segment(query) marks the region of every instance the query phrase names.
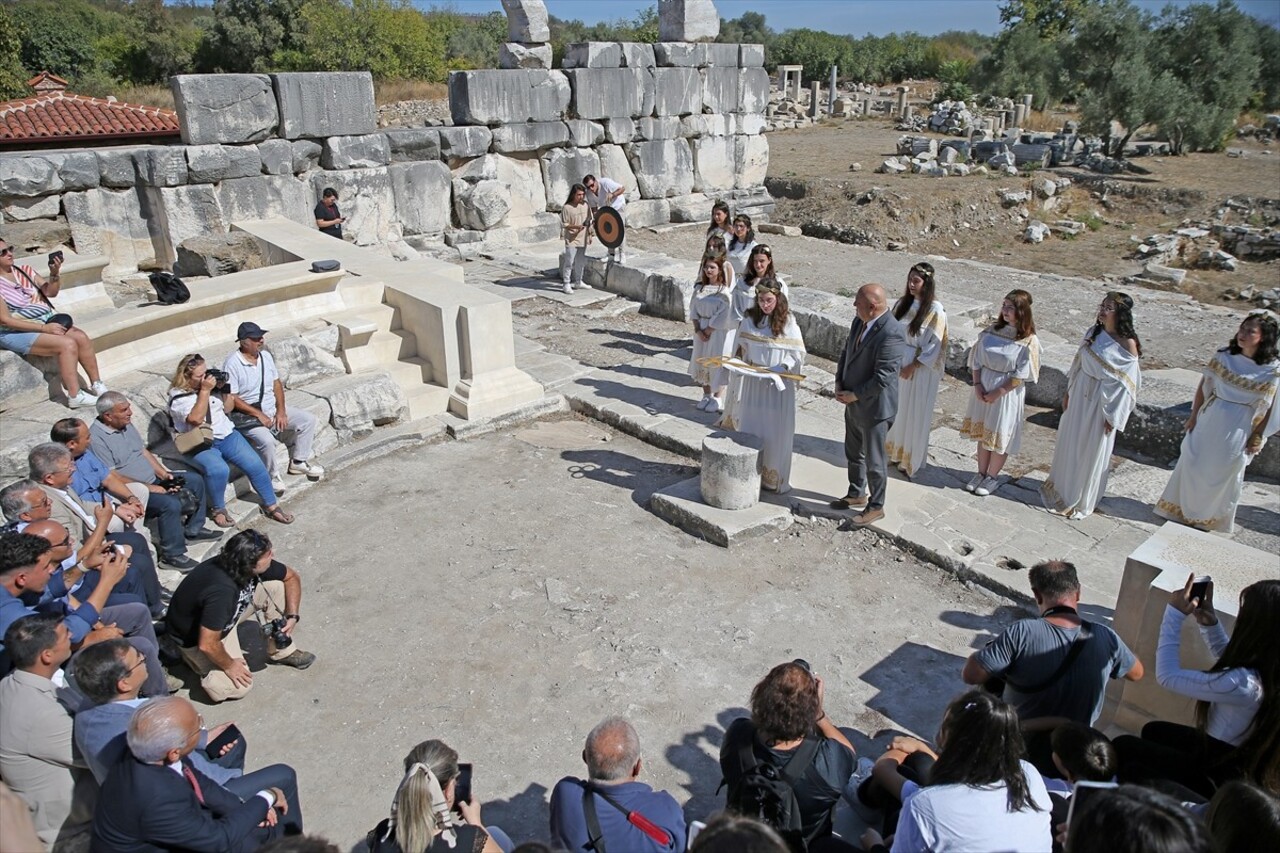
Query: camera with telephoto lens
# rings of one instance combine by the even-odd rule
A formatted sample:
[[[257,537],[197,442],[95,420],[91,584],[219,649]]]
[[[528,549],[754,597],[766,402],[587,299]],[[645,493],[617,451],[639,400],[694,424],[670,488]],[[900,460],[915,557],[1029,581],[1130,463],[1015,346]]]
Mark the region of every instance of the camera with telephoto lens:
[[[214,391],[224,394],[232,393],[229,381],[229,375],[224,371],[214,368],[208,368],[206,371],[206,376],[210,376],[214,378],[215,382]]]
[[[287,624],[287,620],[283,617],[280,617],[262,625],[262,630],[264,637],[269,638],[275,645],[279,651],[288,647],[292,644],[292,639],[284,630]]]

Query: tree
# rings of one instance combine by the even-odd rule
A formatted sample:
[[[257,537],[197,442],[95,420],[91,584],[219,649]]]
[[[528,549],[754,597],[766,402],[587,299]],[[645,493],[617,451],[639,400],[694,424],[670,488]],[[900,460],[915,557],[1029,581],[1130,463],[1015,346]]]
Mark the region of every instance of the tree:
[[[1108,0],[1087,10],[1078,20],[1075,34],[1066,52],[1067,63],[1074,69],[1074,78],[1080,85],[1081,128],[1088,132],[1098,133],[1108,144],[1108,154],[1120,156],[1132,135],[1142,126],[1157,119],[1159,98],[1165,91],[1156,85],[1160,69],[1152,64],[1150,58],[1152,51],[1151,18],[1126,0]],[[1120,137],[1112,142],[1113,122],[1124,128]]]
[[[71,81],[92,69],[97,58],[93,43],[109,31],[107,15],[83,0],[27,0],[27,2],[6,5],[7,12],[23,35],[20,47],[21,64],[35,73],[46,70]]]
[[[783,33],[775,40],[773,60],[778,64],[803,65],[805,77],[825,82],[833,65],[844,67],[852,59],[853,43],[848,37],[807,29],[793,29]]]
[[[1066,36],[1072,32],[1079,17],[1090,6],[1096,4],[1100,0],[1004,0],[1000,7],[1000,20],[1007,28],[1019,25],[1026,25],[1033,29],[1040,38],[1053,41]]]
[[[1035,105],[1042,109],[1050,102],[1060,100],[1069,90],[1069,81],[1063,58],[1063,48],[1060,42],[1043,40],[1033,25],[1019,23],[1003,31],[998,37],[991,53],[980,62],[974,72],[974,78],[982,89],[1002,97],[1019,98],[1024,94],[1033,94]]]
[[[369,71],[376,79],[421,79],[442,82],[447,75],[446,48],[449,37],[463,24],[460,16],[447,12],[419,13],[405,0],[305,0],[301,10],[300,49],[293,59],[298,70],[335,71]]]
[[[211,23],[198,50],[198,64],[202,71],[242,73],[264,73],[288,63],[288,57],[296,54],[300,47],[298,27],[303,0],[214,0]]]
[[[23,67],[19,59],[23,29],[12,17],[8,7],[0,6],[0,99],[6,100],[30,96],[31,92],[25,81],[31,76]]]

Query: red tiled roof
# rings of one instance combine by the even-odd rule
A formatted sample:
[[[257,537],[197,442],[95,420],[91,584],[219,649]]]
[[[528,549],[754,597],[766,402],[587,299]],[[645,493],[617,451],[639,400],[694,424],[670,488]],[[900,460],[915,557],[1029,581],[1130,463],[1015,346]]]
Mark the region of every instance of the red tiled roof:
[[[0,144],[19,142],[61,142],[128,137],[166,137],[179,135],[180,131],[176,112],[167,109],[119,102],[112,99],[101,99],[55,91],[29,98],[0,103]]]

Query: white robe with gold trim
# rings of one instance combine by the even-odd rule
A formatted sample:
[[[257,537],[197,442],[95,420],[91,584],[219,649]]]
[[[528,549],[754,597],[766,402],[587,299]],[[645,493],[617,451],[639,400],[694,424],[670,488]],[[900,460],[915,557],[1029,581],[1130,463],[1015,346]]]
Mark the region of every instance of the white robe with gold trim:
[[[1038,381],[1041,347],[1035,334],[1020,340],[1013,340],[1014,327],[1007,325],[998,330],[990,327],[982,332],[970,352],[969,365],[971,371],[977,371],[983,389],[989,392],[1001,386],[1008,378],[1014,381],[1014,389],[993,403],[986,403],[971,394],[966,417],[961,428],[962,435],[974,439],[990,451],[1001,454],[1015,454],[1020,446],[1025,396],[1025,383]]]
[[[910,380],[899,377],[898,408],[894,421],[886,437],[886,453],[890,463],[904,465],[910,477],[926,464],[935,404],[946,361],[947,323],[943,306],[935,300],[917,335],[912,335],[908,329],[918,310],[918,303],[913,304],[900,321],[906,337],[906,346],[903,350],[902,367],[915,363],[918,367]]]

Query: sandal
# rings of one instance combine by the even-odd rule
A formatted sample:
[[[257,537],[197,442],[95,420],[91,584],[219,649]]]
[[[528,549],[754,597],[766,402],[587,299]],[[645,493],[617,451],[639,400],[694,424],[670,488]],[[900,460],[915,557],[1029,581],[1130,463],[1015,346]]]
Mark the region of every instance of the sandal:
[[[262,515],[272,520],[282,524],[291,524],[295,520],[293,515],[285,512],[278,505],[272,508],[260,507],[260,511]]]
[[[220,528],[230,528],[234,526],[234,521],[224,509],[219,509],[209,512],[209,518],[214,524]]]

